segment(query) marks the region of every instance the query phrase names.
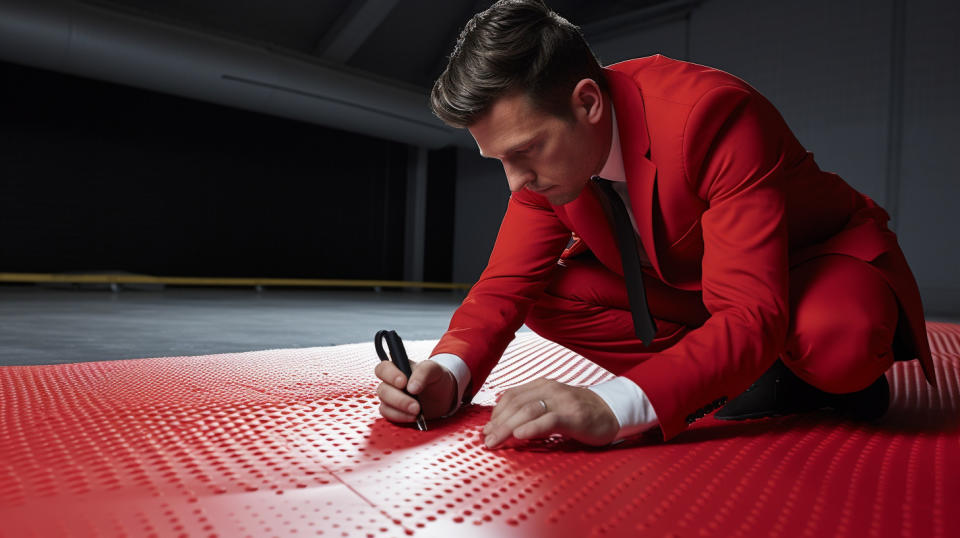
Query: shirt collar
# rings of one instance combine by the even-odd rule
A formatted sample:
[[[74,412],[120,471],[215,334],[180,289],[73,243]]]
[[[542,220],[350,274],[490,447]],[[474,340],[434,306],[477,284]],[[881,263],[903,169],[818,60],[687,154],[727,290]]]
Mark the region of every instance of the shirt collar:
[[[613,105],[611,103],[611,112],[612,134],[611,145],[606,162],[601,170],[598,174],[599,177],[612,181],[619,182],[625,182],[626,180],[620,140],[615,112]]]

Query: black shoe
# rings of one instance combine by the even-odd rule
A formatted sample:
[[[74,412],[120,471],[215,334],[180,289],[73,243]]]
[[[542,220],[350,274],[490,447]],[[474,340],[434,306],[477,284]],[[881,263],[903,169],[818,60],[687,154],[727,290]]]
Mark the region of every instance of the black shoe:
[[[822,409],[833,409],[846,418],[857,420],[875,420],[885,413],[889,404],[889,387],[885,375],[880,376],[873,384],[863,390],[847,394],[831,394],[813,387],[796,376],[779,358],[764,374],[743,393],[732,400],[715,414],[716,419],[727,420],[741,420],[774,416],[779,416]]]
[[[889,407],[890,397],[889,385],[885,373],[869,386],[861,391],[845,394],[833,394],[830,406],[842,416],[849,419],[863,421],[873,421],[882,417]]]
[[[723,420],[740,420],[783,415],[819,409],[828,406],[827,399],[828,394],[815,388],[798,378],[779,358],[762,376],[741,394],[732,400],[715,414],[715,418]]]

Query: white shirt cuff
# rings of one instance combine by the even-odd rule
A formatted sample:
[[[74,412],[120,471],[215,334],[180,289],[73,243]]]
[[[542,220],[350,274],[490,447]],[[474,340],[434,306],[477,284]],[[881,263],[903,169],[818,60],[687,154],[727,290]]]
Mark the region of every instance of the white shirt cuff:
[[[629,378],[620,376],[613,379],[588,387],[601,397],[614,413],[621,427],[613,443],[617,443],[628,437],[647,430],[659,424],[658,417],[648,398],[641,388]]]
[[[456,381],[457,398],[454,406],[443,418],[453,415],[460,407],[463,399],[463,395],[471,377],[471,373],[469,368],[463,360],[455,355],[447,353],[443,353],[433,356],[428,359],[438,363],[447,370],[452,373]]]

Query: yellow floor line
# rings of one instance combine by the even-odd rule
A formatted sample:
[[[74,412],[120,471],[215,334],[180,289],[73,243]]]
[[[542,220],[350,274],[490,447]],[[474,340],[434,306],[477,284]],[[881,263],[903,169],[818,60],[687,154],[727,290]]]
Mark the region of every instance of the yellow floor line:
[[[312,279],[306,278],[232,278],[210,277],[178,277],[118,274],[55,274],[33,273],[0,273],[0,282],[39,283],[79,283],[124,284],[155,284],[213,286],[293,286],[316,287],[408,287],[435,289],[459,289],[468,290],[472,284],[459,283],[421,282],[389,280]]]

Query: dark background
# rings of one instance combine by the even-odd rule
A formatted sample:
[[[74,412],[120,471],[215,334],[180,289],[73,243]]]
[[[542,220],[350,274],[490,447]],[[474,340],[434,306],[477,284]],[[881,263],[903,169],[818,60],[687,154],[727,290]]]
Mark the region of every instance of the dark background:
[[[481,160],[468,137],[430,135],[426,96],[466,19],[492,2],[471,0],[259,1],[0,0],[0,268],[0,272],[122,271],[160,275],[392,279],[473,282],[484,266],[509,194],[499,163]],[[960,196],[957,126],[960,122],[960,3],[944,0],[808,0],[800,3],[759,0],[685,0],[599,1],[558,0],[547,3],[578,25],[604,64],[657,53],[722,69],[743,79],[770,98],[822,169],[834,172],[885,207],[917,279],[928,311],[960,314],[960,242],[956,235],[956,201]],[[387,111],[380,121],[354,109],[343,118],[332,103],[352,96],[322,86],[338,73],[373,84],[356,90],[357,101]],[[55,39],[38,44],[18,38],[20,16],[42,4]],[[236,55],[204,56],[157,37],[156,28],[227,45]],[[291,86],[257,102],[250,84],[225,85],[225,75]],[[279,75],[292,62],[307,75],[313,66],[325,72],[313,80]],[[395,126],[383,130],[392,113],[414,117],[409,135]],[[378,103],[371,86],[401,96]],[[109,25],[84,24],[81,13],[111,20]]]
[[[124,271],[175,276],[237,276],[402,279],[407,148],[399,143],[122,86],[0,62],[0,127],[2,179],[0,259],[6,272]],[[452,150],[437,150],[430,164],[438,188],[430,189],[431,238],[427,252],[430,280],[451,280],[453,181],[455,162]]]

